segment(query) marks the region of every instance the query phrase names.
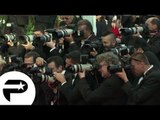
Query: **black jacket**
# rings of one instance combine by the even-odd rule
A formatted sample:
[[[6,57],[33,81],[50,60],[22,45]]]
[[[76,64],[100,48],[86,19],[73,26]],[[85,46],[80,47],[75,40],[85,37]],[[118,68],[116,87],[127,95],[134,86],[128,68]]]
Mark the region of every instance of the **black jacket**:
[[[141,82],[139,83],[141,84],[139,84],[134,87],[129,83],[131,82],[127,82],[123,87],[124,91],[129,95],[128,103],[126,104],[133,105],[160,105],[160,78],[159,80],[160,76],[160,70],[154,67],[148,71]]]
[[[112,76],[104,81],[103,82],[97,89],[93,90],[91,90],[86,81],[87,80],[81,80],[77,85],[78,89],[80,93],[83,97],[83,99],[88,103],[86,104],[103,105],[122,105],[126,104],[127,98],[126,94],[124,92],[121,88],[123,84],[123,81],[115,75],[112,75]]]

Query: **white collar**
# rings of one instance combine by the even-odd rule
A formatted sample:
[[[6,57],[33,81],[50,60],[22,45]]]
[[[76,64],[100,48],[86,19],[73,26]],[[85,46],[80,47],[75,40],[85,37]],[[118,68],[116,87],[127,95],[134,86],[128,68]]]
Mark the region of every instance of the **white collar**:
[[[152,68],[153,68],[153,65],[151,65],[144,73],[145,76],[147,72]]]

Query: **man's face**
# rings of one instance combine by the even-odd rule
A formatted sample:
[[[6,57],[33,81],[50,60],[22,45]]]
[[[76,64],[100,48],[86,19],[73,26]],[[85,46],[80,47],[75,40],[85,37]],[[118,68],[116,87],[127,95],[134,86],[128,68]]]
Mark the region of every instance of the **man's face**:
[[[70,15],[63,15],[59,17],[61,18],[60,19],[65,22],[66,25],[68,25],[72,23],[74,16]]]
[[[24,58],[24,64],[26,64],[26,68],[30,68],[33,67],[34,63],[33,57],[28,57],[30,58]]]
[[[108,66],[107,65],[105,62],[100,62],[99,65],[99,69],[98,70],[101,74],[102,77],[107,78],[111,75],[110,74],[107,69]]]
[[[48,64],[48,68],[51,68],[53,72],[58,72],[58,68],[56,67],[55,62],[51,62],[49,63]]]
[[[85,25],[79,25],[78,28],[79,31],[83,31],[83,34],[82,38],[87,39],[88,37],[87,33],[86,35],[87,31],[87,26]]]
[[[114,43],[110,36],[105,36],[103,37],[102,38],[102,43],[105,49],[107,50],[115,46],[115,41]]]
[[[65,68],[66,67],[67,69],[70,65],[74,64],[72,62],[72,59],[70,58],[66,58],[65,62],[66,62]]]
[[[40,37],[44,34],[40,31],[35,31],[34,34],[35,37]]]
[[[133,60],[131,60],[131,69],[133,74],[138,77],[139,75],[140,77],[143,73],[142,69],[143,71],[143,66],[142,62]]]

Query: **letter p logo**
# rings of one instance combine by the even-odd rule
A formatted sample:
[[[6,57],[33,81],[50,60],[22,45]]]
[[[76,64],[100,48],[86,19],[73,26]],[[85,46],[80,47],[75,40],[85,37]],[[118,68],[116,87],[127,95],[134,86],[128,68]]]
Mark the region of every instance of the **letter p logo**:
[[[26,75],[23,73],[15,71],[11,72],[8,72],[4,74],[0,77],[0,105],[31,105],[33,102],[35,98],[35,88],[34,84],[30,78]]]

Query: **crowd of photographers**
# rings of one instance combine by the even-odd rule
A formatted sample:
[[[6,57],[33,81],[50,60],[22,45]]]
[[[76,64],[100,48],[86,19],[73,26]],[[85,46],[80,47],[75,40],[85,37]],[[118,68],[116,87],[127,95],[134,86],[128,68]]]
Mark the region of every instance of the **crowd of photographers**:
[[[22,25],[17,25],[19,24],[15,21],[23,18],[28,21],[27,16],[21,16],[21,18],[15,18],[18,16],[10,16],[7,22],[12,22],[11,26],[4,28],[0,37],[0,75],[10,71],[21,71],[30,77],[34,82],[36,90],[36,96],[33,105],[159,105],[160,103],[160,33],[160,21],[158,16],[143,16],[127,15],[111,16],[97,15],[97,34],[94,33],[92,25],[89,20],[84,19],[80,16],[68,15],[62,15],[60,16],[35,16],[35,28],[32,35],[26,35],[24,31],[26,22]],[[60,20],[59,25],[54,25],[57,21],[55,20]],[[11,31],[6,33],[6,29]]]

